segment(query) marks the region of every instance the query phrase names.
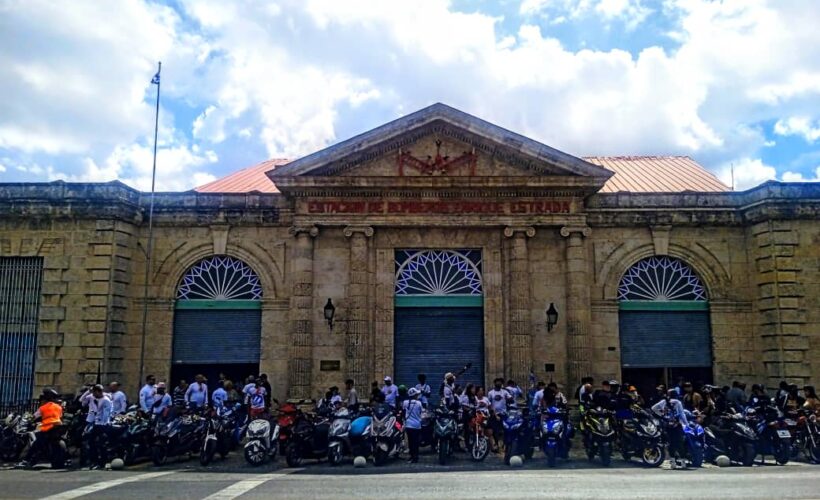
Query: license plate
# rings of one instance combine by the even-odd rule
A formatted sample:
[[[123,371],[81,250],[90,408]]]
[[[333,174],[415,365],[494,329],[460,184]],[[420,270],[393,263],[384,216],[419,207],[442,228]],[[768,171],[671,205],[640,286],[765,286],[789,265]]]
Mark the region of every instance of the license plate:
[[[787,430],[778,430],[777,433],[780,438],[791,438],[791,435],[789,431]]]

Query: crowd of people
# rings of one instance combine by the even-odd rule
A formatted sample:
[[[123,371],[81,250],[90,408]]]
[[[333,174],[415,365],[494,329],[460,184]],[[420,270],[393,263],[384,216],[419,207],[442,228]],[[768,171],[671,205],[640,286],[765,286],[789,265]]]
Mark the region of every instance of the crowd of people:
[[[745,383],[734,381],[731,386],[721,387],[679,379],[670,389],[660,384],[652,394],[641,395],[633,385],[605,379],[596,390],[592,377],[585,377],[573,395],[581,410],[592,407],[611,410],[617,420],[630,419],[635,406],[649,409],[657,415],[679,420],[686,426],[687,413],[705,421],[728,410],[742,411],[750,407],[757,408],[774,404],[786,414],[804,410],[820,413],[820,401],[813,386],[800,387],[783,381],[771,396],[761,384],[754,384],[747,395]],[[368,399],[371,405],[387,404],[400,415],[407,431],[411,463],[418,460],[418,431],[421,427],[422,413],[435,400],[458,413],[465,420],[477,410],[487,410],[491,417],[488,432],[495,453],[502,450],[503,417],[513,408],[526,408],[532,411],[554,407],[566,409],[570,402],[555,382],[536,382],[531,376],[528,390],[522,389],[515,381],[496,378],[490,388],[470,383],[461,386],[456,380],[467,368],[461,372],[445,374],[435,396],[425,374],[419,374],[414,386],[397,385],[390,376],[384,377],[382,385],[373,381]],[[147,376],[138,396],[138,406],[147,415],[165,415],[172,408],[203,409],[209,406],[216,408],[241,402],[252,419],[270,412],[272,403],[279,403],[272,396],[272,389],[266,374],[247,377],[240,389],[221,374],[212,392],[204,375],[197,375],[191,384],[182,379],[169,394],[165,382],[158,382],[153,374]],[[106,388],[99,384],[87,388],[77,399],[87,409],[86,430],[90,446],[90,458],[93,469],[105,466],[101,447],[112,418],[127,411],[130,402],[118,382],[111,382]],[[355,413],[362,404],[353,379],[347,379],[343,395],[338,387],[330,387],[317,403],[317,408],[332,411],[344,406]],[[62,409],[54,403],[60,398],[54,390],[45,389],[42,396],[43,404],[34,416],[42,421],[39,431],[44,438],[59,425]],[[32,448],[20,466],[28,468],[32,456],[40,450]]]

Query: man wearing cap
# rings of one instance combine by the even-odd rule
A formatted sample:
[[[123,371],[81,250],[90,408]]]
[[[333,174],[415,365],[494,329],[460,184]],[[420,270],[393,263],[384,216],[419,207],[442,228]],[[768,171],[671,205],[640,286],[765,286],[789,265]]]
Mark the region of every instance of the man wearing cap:
[[[445,374],[443,383],[442,388],[441,395],[444,403],[448,408],[454,404],[457,400],[455,390],[455,374],[449,372]]]
[[[421,417],[423,405],[419,400],[420,390],[411,387],[408,391],[408,399],[402,402],[402,409],[404,417],[404,426],[408,439],[410,458],[409,463],[418,463],[421,426]]]
[[[389,405],[394,408],[396,408],[396,401],[398,394],[398,388],[394,385],[391,376],[384,376],[384,384],[381,391],[384,395],[385,399],[385,403]]]
[[[153,415],[161,415],[165,409],[172,406],[172,399],[170,395],[166,393],[166,384],[163,382],[159,382],[156,386],[156,393],[153,397],[151,407]]]
[[[127,409],[127,398],[124,392],[120,390],[120,384],[116,380],[109,383],[110,398],[112,402],[112,411],[111,413],[112,417],[125,413]]]
[[[111,418],[112,404],[111,400],[105,396],[103,386],[99,384],[93,386],[91,390],[86,392],[81,398],[83,405],[87,405],[89,410],[86,422],[92,426],[88,435],[90,447],[90,459],[92,463],[91,470],[102,469],[105,465],[106,455],[104,452],[106,439]]]
[[[610,409],[612,395],[611,390],[611,382],[605,379],[602,383],[601,389],[597,390],[593,393],[592,400],[594,406],[603,408],[604,409]]]

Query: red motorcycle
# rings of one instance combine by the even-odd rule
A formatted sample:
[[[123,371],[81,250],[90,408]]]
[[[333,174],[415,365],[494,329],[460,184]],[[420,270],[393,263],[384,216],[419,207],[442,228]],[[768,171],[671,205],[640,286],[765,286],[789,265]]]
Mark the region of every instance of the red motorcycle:
[[[298,415],[298,409],[293,403],[286,403],[279,407],[277,422],[279,426],[279,448],[280,454],[285,454],[288,442],[292,434],[293,427]]]

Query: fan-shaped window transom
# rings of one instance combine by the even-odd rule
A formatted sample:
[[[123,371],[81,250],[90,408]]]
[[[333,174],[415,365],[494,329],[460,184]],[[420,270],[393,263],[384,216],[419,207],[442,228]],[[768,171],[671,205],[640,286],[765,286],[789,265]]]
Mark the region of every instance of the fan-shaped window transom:
[[[458,295],[482,296],[481,255],[480,250],[401,250],[396,252],[396,288],[395,292],[397,296],[412,295],[430,295],[435,296]]]
[[[664,256],[654,256],[640,261],[631,267],[622,278],[618,290],[618,300],[623,301],[707,301],[706,291],[700,280],[688,265],[677,259]]]
[[[257,274],[246,264],[240,260],[227,256],[214,256],[203,260],[192,267],[184,276],[178,288],[177,300],[260,300],[262,296],[262,288]]]

